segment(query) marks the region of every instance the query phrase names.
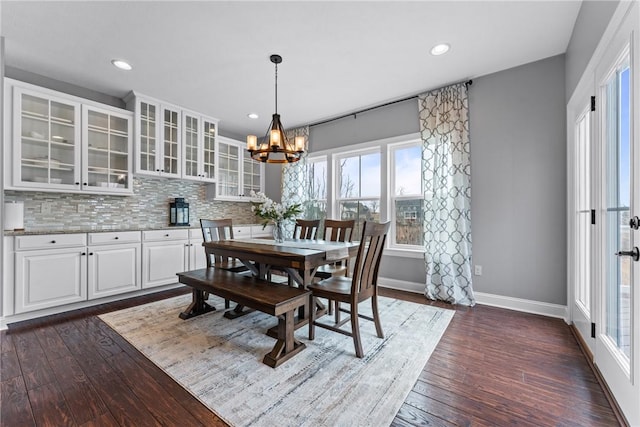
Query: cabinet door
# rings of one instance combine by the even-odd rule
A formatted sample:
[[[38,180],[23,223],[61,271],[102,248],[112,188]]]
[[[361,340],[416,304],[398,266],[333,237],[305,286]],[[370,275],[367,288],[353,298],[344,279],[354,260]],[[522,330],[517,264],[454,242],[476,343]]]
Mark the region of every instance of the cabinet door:
[[[142,288],[149,288],[178,282],[176,274],[188,270],[188,240],[181,240],[179,241],[170,241],[143,243],[143,247],[142,264],[143,268],[142,275]]]
[[[184,112],[183,115],[183,177],[187,179],[192,179],[199,180],[201,176],[199,165],[201,161],[201,146],[200,141],[200,119],[197,115]]]
[[[206,257],[205,250],[202,244],[205,240],[202,238],[194,238],[190,240],[189,270],[193,270],[197,269],[206,268]]]
[[[201,176],[203,181],[214,182],[216,177],[215,170],[215,150],[217,134],[217,122],[203,118],[202,148]]]
[[[164,176],[177,177],[181,177],[181,146],[180,123],[181,117],[179,109],[163,105],[161,113],[162,121],[162,157],[161,174]]]
[[[13,125],[14,136],[13,186],[67,190],[80,189],[80,104],[72,101],[14,86]]]
[[[88,298],[93,299],[137,290],[141,288],[141,276],[140,272],[141,258],[141,244],[133,244],[131,245],[118,245],[94,247],[89,247],[88,258]]]
[[[217,196],[222,198],[227,197],[238,197],[240,194],[240,149],[239,145],[220,141],[218,145],[218,161],[217,166],[218,170],[217,181]]]
[[[160,172],[160,160],[162,155],[161,151],[162,145],[159,139],[159,125],[158,118],[160,105],[142,100],[141,100],[137,102],[136,109],[137,126],[136,137],[136,173],[151,175],[158,175]]]
[[[105,193],[132,193],[132,177],[131,144],[130,138],[131,132],[131,116],[127,114],[83,105],[83,137],[84,143],[82,153],[83,163],[82,176],[82,189],[95,190]]]
[[[16,313],[20,313],[82,301],[86,300],[87,296],[86,289],[87,265],[85,248],[76,249],[28,251],[17,252],[15,257]]]
[[[264,187],[262,178],[263,176],[264,164],[253,159],[251,157],[248,151],[244,150],[243,163],[242,197],[250,197],[251,191],[260,192],[264,192]]]

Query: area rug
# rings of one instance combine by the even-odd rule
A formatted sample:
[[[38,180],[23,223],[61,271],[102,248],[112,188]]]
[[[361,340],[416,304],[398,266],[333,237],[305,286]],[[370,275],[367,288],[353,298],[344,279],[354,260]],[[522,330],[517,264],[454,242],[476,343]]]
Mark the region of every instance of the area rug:
[[[274,318],[257,311],[232,321],[223,317],[224,300],[211,296],[209,302],[219,310],[184,321],[177,316],[189,304],[191,296],[186,295],[102,315],[99,317],[231,426],[386,426],[391,423],[451,320],[454,311],[387,298],[379,298],[381,321],[385,335],[383,339],[377,338],[373,322],[360,321],[365,358],[357,359],[352,338],[316,327],[316,340],[308,341],[308,327],[297,330],[296,337],[307,345],[306,349],[275,369],[262,364],[262,358],[272,349],[275,340],[265,335],[265,331],[276,323]],[[360,313],[370,314],[370,305],[366,302],[360,305]]]

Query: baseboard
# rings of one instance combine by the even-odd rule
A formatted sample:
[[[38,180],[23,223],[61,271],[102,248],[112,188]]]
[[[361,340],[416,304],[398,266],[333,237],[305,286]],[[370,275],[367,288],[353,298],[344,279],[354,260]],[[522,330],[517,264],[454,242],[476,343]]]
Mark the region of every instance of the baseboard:
[[[124,294],[116,295],[95,300],[86,301],[55,307],[3,317],[0,317],[0,330],[8,329],[9,324],[51,315],[57,314],[74,310],[93,306],[124,299],[153,293],[185,286],[179,283],[174,284],[166,285],[148,289],[141,290]]]
[[[564,319],[568,324],[569,315],[567,306],[518,298],[511,297],[478,292],[474,292],[477,304],[492,306],[523,312]],[[382,287],[416,293],[424,294],[425,288],[424,283],[411,282],[381,277],[378,284]]]

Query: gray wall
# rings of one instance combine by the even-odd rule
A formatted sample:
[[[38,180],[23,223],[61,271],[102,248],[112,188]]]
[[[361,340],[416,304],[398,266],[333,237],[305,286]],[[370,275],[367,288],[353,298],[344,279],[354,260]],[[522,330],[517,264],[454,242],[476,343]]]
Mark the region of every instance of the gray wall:
[[[511,69],[474,79],[469,91],[472,176],[472,212],[473,262],[483,266],[483,276],[474,276],[475,291],[566,305],[565,216],[566,191],[565,118],[565,79],[564,54]],[[416,132],[419,127],[416,99],[360,115],[355,119],[349,118],[311,128],[310,135],[311,151],[331,148]],[[383,257],[380,276],[405,281],[423,283],[425,279],[424,262],[420,259]]]
[[[472,216],[473,262],[483,266],[483,276],[474,276],[474,288],[480,292],[566,305],[566,144],[565,81],[564,54],[475,79],[470,91],[470,122],[472,177]]]
[[[609,1],[583,1],[566,51],[566,100],[568,101],[573,93],[585,69],[613,14],[619,3],[619,0],[613,0]]]

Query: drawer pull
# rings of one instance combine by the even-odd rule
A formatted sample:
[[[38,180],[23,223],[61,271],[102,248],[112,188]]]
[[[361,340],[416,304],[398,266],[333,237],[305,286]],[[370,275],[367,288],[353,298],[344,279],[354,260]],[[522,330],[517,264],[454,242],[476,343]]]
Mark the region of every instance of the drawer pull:
[[[114,239],[117,240],[120,238],[117,236],[116,235]]]
[[[52,240],[51,243],[54,244],[56,243],[56,240]]]
[[[170,237],[170,234],[165,234],[165,237]]]

